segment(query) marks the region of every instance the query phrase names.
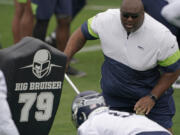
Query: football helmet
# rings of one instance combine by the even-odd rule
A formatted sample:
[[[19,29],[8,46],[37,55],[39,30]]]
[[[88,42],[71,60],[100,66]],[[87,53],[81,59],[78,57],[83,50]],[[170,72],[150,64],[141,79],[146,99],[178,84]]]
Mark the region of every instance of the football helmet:
[[[76,127],[77,128],[85,121],[89,118],[87,117],[94,112],[102,112],[99,110],[104,110],[106,107],[106,111],[107,109],[103,96],[99,93],[95,91],[84,91],[86,92],[82,92],[78,95],[77,95],[73,101],[72,106],[72,120]],[[99,111],[96,111],[97,110]]]

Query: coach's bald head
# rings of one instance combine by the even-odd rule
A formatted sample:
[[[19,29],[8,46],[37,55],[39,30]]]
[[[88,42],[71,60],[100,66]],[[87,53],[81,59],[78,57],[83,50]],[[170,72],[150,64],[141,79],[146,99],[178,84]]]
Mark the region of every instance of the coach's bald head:
[[[133,32],[137,30],[143,23],[144,17],[144,7],[141,0],[123,0],[120,8],[121,14],[121,20],[123,25],[127,32]]]

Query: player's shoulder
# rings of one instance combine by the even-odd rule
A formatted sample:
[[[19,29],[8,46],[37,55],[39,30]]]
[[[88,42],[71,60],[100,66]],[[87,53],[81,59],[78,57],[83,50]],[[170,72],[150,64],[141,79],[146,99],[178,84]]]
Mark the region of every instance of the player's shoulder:
[[[96,115],[94,115],[90,116],[83,124],[82,123],[78,129],[78,133],[84,135],[90,133],[97,134],[101,134],[105,135],[106,134],[105,131],[107,131],[108,128],[107,125],[112,124],[110,125],[114,124],[109,121],[108,122],[107,124],[107,119],[109,119],[106,114],[108,113],[104,112]]]

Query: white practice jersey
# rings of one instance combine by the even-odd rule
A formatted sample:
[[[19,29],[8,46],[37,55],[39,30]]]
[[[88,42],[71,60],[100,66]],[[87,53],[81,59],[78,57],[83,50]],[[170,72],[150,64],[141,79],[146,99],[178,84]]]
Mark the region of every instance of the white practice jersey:
[[[180,0],[166,0],[170,3],[163,8],[161,13],[164,18],[170,23],[180,28]]]
[[[174,55],[179,52],[178,45],[176,39],[169,30],[163,25],[159,22],[152,18],[152,17],[145,13],[145,17],[143,25],[136,31],[132,33],[128,36],[126,31],[123,26],[120,19],[120,9],[110,9],[105,12],[100,13],[95,16],[91,19],[88,20],[88,28],[94,35],[98,36],[101,41],[102,48],[104,55],[125,65],[135,70],[141,71],[145,71],[151,69],[155,67],[159,64],[165,66],[169,65],[167,62],[168,57],[171,62],[173,58],[174,59]],[[169,58],[171,55],[173,57]]]
[[[5,79],[3,74],[1,70],[0,71],[0,135],[19,135],[18,131],[15,125],[13,119],[12,121],[11,113],[9,107],[9,105],[7,101],[7,89]]]
[[[126,112],[112,111],[111,110],[109,111],[100,113],[100,114],[90,116],[78,129],[78,135],[135,135],[141,133],[151,133],[151,135],[157,135],[157,131],[159,133],[164,133],[160,135],[171,135],[167,130],[156,123],[149,119],[145,116],[141,115],[131,114]]]

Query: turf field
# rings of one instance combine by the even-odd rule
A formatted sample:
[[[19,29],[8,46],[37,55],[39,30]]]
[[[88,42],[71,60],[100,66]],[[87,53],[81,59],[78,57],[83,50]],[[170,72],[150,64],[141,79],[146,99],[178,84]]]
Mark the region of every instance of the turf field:
[[[103,55],[101,51],[97,50],[98,51],[82,52],[75,55],[75,56],[79,61],[78,63],[73,65],[75,67],[87,73],[87,77],[79,78],[71,77],[72,80],[79,89],[80,91],[89,90],[94,90],[101,91],[100,88],[100,80],[101,76],[100,72],[101,68],[101,65],[103,61]],[[60,104],[54,123],[50,132],[50,135],[74,135],[76,134],[76,130],[73,125],[71,121],[71,103],[73,99],[73,98],[76,94],[73,90],[65,80],[64,82],[62,94]],[[13,44],[12,40],[11,23],[12,21],[14,8],[12,4],[12,0],[0,0],[0,19],[1,17],[0,26],[0,42],[3,46],[5,48],[10,46]],[[114,7],[119,7],[120,3],[120,0],[89,0],[86,2],[88,2],[87,6],[79,13],[77,17],[73,20],[71,29],[72,32],[82,23],[88,18],[92,16],[98,12],[103,11],[109,7],[116,8]],[[176,108],[177,108],[175,117],[174,118],[174,125],[173,129],[175,135],[179,135],[180,133],[180,98],[180,90],[175,90],[174,96],[176,104]],[[55,20],[53,17],[52,19],[49,26],[48,33],[50,33],[55,27]],[[86,47],[88,47],[99,44],[99,41],[91,41],[87,42]]]

